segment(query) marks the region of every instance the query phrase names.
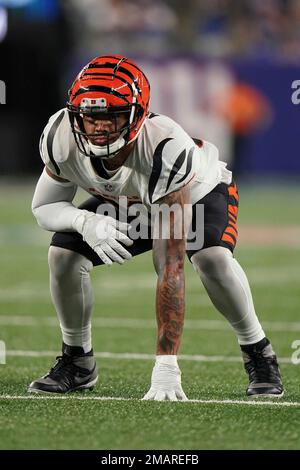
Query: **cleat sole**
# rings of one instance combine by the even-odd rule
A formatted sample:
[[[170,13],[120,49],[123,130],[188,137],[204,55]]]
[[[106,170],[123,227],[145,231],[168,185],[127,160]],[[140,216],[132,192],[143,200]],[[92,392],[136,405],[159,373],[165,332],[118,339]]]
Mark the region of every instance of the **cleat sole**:
[[[35,388],[30,388],[30,386],[27,390],[28,393],[42,394],[47,395],[56,395],[58,396],[67,394],[78,391],[84,391],[82,392],[91,391],[95,388],[94,387],[98,380],[98,375],[97,377],[86,384],[83,384],[76,387],[66,392],[61,392],[47,391]]]
[[[284,390],[282,393],[278,394],[269,394],[265,393],[263,394],[259,394],[247,395],[248,399],[255,399],[266,398],[270,398],[275,399],[280,398],[284,396]]]

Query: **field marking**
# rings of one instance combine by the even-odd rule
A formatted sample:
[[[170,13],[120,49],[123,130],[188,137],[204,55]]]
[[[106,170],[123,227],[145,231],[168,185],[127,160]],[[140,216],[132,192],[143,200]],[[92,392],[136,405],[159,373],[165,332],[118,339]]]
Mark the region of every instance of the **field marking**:
[[[179,353],[178,358],[180,360],[186,361],[201,362],[221,362],[238,363],[242,362],[241,356],[234,356],[212,355],[180,355]],[[123,353],[101,352],[95,352],[94,355],[97,358],[107,359],[130,360],[148,360],[155,361],[155,354],[137,353]],[[16,357],[54,357],[58,355],[58,351],[43,351],[21,350],[7,350],[6,353],[7,356]],[[283,364],[287,364],[294,365],[291,361],[291,357],[282,357],[277,360]]]
[[[106,274],[106,279],[99,277],[94,279],[94,287],[98,282],[105,294],[106,295],[122,294],[134,291],[137,289],[155,291],[156,283],[156,278],[154,273],[145,273],[139,277],[131,274],[127,279],[123,276],[115,275],[111,277]],[[300,281],[300,270],[299,266],[280,266],[280,269],[276,269],[272,266],[268,267],[257,267],[253,268],[247,268],[246,273],[249,281],[252,286],[277,285],[288,284]],[[43,300],[50,302],[50,294],[47,282],[48,274],[45,274],[44,282],[40,283],[28,282],[21,282],[0,288],[0,300],[5,301],[30,300],[30,301]],[[204,290],[200,280],[193,272],[186,277],[188,291],[186,296],[198,294],[200,305],[212,305]],[[95,295],[96,302],[101,300],[100,296]]]
[[[137,275],[132,274],[128,277],[117,274],[110,275],[109,273],[105,272],[105,278],[101,277],[103,271],[99,270],[99,277],[95,277],[94,281],[94,285],[99,284],[106,295],[122,294],[131,292],[137,289],[155,291],[156,281],[156,277],[154,272],[149,272]],[[300,270],[299,266],[281,265],[280,269],[276,269],[272,266],[268,267],[249,267],[246,272],[251,285],[256,286],[289,284],[292,282],[299,283],[300,279]],[[35,283],[30,281],[17,282],[9,285],[0,287],[0,300],[9,302],[22,300],[31,302],[43,300],[50,303],[50,294],[47,282],[48,275],[45,274],[44,282]],[[207,306],[211,305],[211,301],[204,291],[201,282],[195,273],[191,272],[187,277],[187,286],[189,290],[186,297],[197,295],[197,304],[203,306]],[[96,303],[101,301],[101,297],[95,296]]]
[[[78,396],[74,395],[70,396],[62,395],[64,396],[55,396],[21,395],[0,395],[0,400],[68,400],[91,401],[119,401],[140,402],[144,400],[136,398],[112,397],[106,397],[92,396],[88,397],[84,396]],[[212,400],[196,399],[190,399],[187,401],[177,401],[177,403],[192,403],[214,405],[214,404],[225,405],[235,405],[258,406],[266,406],[289,407],[300,407],[300,402],[261,401],[231,400],[227,399],[223,400],[211,399]]]
[[[116,317],[112,318],[106,317],[98,318],[94,318],[92,322],[93,327],[118,329],[122,328],[137,329],[154,329],[156,324],[154,320]],[[0,315],[0,325],[5,326],[24,326],[39,327],[43,326],[58,327],[58,320],[54,315],[44,317],[20,315]],[[201,320],[185,320],[185,329],[190,330],[198,330],[231,331],[230,325],[224,320],[215,320],[203,319]],[[265,321],[261,323],[264,328],[269,331],[292,332],[300,331],[300,322]]]

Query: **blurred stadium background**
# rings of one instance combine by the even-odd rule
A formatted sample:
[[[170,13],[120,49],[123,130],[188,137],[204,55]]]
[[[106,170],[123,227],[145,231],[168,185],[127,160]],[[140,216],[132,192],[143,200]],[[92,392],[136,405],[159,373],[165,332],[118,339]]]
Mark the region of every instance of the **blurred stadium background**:
[[[299,367],[291,363],[292,342],[300,338],[300,214],[299,106],[292,103],[292,83],[300,78],[300,0],[0,0],[0,80],[6,84],[6,104],[0,105],[0,206],[1,212],[0,233],[1,279],[0,290],[0,340],[4,340],[8,351],[6,366],[0,364],[0,448],[108,448],[229,449],[300,448],[299,421],[300,406]],[[241,406],[237,404],[205,403],[179,408],[175,416],[173,404],[155,404],[132,402],[78,402],[74,399],[59,403],[3,399],[5,395],[24,396],[30,380],[46,371],[60,345],[48,291],[47,248],[49,236],[37,227],[30,212],[30,203],[35,183],[42,166],[38,151],[38,140],[49,116],[65,105],[68,88],[81,67],[93,57],[109,53],[123,54],[136,60],[146,71],[152,86],[151,110],[170,115],[195,137],[204,138],[218,145],[221,157],[234,172],[241,193],[240,242],[236,253],[249,275],[259,315],[280,356],[287,390],[284,406]],[[155,279],[150,255],[143,255],[124,267],[114,266],[105,276],[100,270],[94,273],[96,305],[95,314],[94,348],[98,352],[103,379],[92,395],[139,398],[148,387],[152,363],[147,359],[125,359],[117,354],[153,354],[155,342],[154,304]],[[186,358],[182,363],[186,393],[192,398],[208,400],[243,400],[246,382],[234,336],[210,304],[192,269],[187,265],[187,325],[181,352]],[[186,356],[204,355],[191,361]],[[58,429],[63,438],[57,439]],[[174,429],[171,435],[164,430]]]

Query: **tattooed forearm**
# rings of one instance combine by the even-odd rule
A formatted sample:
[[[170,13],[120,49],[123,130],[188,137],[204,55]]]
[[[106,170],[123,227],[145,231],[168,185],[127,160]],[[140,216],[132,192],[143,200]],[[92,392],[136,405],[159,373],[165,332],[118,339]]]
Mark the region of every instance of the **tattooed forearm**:
[[[165,274],[162,278],[159,276],[157,284],[157,293],[156,304],[158,331],[157,354],[176,354],[179,348],[183,327],[184,319],[185,297],[185,288],[183,264],[180,260],[179,262],[173,262],[170,266],[166,265]]]
[[[170,217],[170,236],[168,240],[164,239],[154,240],[153,249],[154,262],[158,277],[157,286],[156,307],[158,331],[157,350],[157,355],[162,355],[167,354],[176,355],[179,349],[183,329],[185,306],[185,284],[184,273],[185,241],[184,230],[182,224],[184,219],[179,217],[176,215]],[[188,202],[189,193],[187,187],[183,189],[167,196],[162,202],[170,205],[177,203],[183,208]],[[182,233],[182,237],[178,238],[174,237],[175,228],[183,228],[176,233]]]

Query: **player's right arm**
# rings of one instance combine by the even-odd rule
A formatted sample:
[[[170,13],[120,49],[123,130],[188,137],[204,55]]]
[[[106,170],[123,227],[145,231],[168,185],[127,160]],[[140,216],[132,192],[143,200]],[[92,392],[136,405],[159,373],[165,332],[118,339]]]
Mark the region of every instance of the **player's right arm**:
[[[133,242],[122,231],[127,232],[127,224],[118,224],[116,220],[110,217],[92,213],[88,211],[79,209],[72,204],[77,188],[76,184],[54,174],[50,168],[46,166],[37,184],[32,203],[32,211],[39,225],[45,230],[57,232],[76,231],[81,234],[83,238],[98,255],[106,265],[111,265],[113,261],[121,264],[127,259],[131,259],[131,254],[118,242],[120,241],[129,247]]]
[[[131,255],[119,241],[129,247],[133,242],[123,232],[127,232],[128,224],[118,222],[112,218],[77,208],[72,204],[77,188],[77,184],[65,178],[61,170],[60,163],[65,162],[70,158],[72,165],[72,160],[69,143],[70,125],[66,110],[61,110],[51,117],[40,139],[40,153],[45,166],[36,187],[32,203],[32,211],[39,225],[45,230],[57,232],[77,231],[83,239],[98,255],[106,265],[111,265],[113,261],[123,263],[126,259],[130,259]]]
[[[79,214],[79,209],[75,207],[72,203],[77,190],[77,185],[65,178],[56,160],[63,161],[69,157],[69,146],[64,144],[68,141],[68,129],[69,127],[66,110],[61,110],[51,116],[42,134],[39,145],[40,155],[45,165],[45,167],[38,181],[33,198],[32,205],[32,211],[38,223],[43,229],[54,232],[59,231],[74,231],[73,222],[74,218]]]
[[[74,183],[57,176],[47,167],[45,167],[38,181],[34,194],[32,202],[32,211],[38,223],[43,229],[54,232],[59,231],[74,231],[73,224],[74,217],[79,214],[79,210],[72,203],[73,200],[76,193],[77,187]]]

